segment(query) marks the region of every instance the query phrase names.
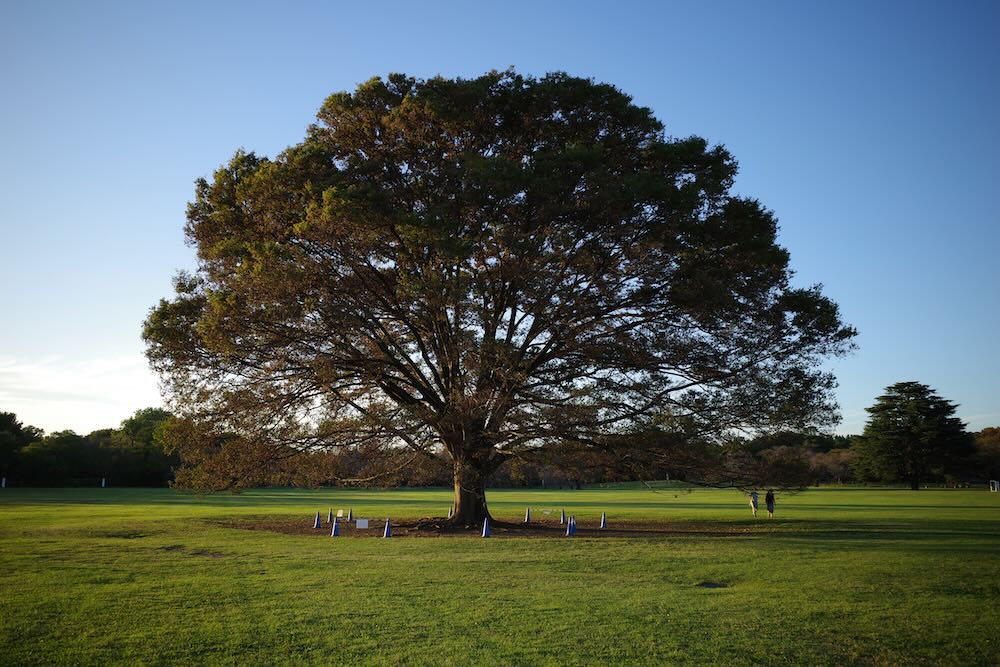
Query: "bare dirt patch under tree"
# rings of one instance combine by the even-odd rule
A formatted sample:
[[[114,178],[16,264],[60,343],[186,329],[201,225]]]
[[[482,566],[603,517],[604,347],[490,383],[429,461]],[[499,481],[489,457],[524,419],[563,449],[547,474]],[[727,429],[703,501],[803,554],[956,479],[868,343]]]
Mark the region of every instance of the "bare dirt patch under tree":
[[[656,538],[689,536],[728,537],[743,536],[757,532],[753,526],[724,526],[706,523],[648,521],[622,521],[604,529],[598,528],[596,519],[591,525],[578,521],[575,538]],[[243,518],[214,522],[212,524],[236,529],[265,531],[293,535],[314,535],[318,537],[330,537],[331,528],[325,521],[322,528],[314,529],[308,519],[294,518]],[[451,525],[443,518],[425,518],[417,520],[392,521],[392,537],[424,537],[480,538],[480,532],[467,530]],[[565,536],[566,525],[554,520],[541,520],[528,523],[490,522],[491,538],[556,538]],[[354,524],[340,523],[340,536],[349,538],[382,537],[385,524],[385,519],[370,519],[368,529],[357,529]]]

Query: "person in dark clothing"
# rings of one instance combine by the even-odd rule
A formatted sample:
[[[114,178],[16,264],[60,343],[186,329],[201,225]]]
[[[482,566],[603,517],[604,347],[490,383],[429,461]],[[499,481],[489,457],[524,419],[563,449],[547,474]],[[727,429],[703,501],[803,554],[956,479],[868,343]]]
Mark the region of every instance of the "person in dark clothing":
[[[769,519],[770,518],[773,518],[775,503],[775,498],[773,490],[769,489],[765,496],[765,501]]]

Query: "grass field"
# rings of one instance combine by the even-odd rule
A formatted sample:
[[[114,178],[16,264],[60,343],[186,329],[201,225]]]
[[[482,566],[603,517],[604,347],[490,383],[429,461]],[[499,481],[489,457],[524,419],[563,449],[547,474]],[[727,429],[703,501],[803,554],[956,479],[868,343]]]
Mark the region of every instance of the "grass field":
[[[227,527],[224,522],[262,517],[299,517],[307,524],[315,511],[353,507],[356,516],[412,518],[445,514],[451,499],[445,490],[260,490],[243,494],[197,497],[166,490],[6,489],[0,492],[0,664],[455,664],[996,664],[1000,652],[1000,495],[978,490],[819,489],[779,498],[776,519],[752,519],[742,496],[734,491],[632,488],[490,492],[492,514],[514,522],[530,504],[537,519],[545,509],[575,513],[581,525],[594,525],[604,510],[610,520],[663,520],[678,529],[674,534],[637,538],[540,538],[330,539],[327,529],[302,536]]]

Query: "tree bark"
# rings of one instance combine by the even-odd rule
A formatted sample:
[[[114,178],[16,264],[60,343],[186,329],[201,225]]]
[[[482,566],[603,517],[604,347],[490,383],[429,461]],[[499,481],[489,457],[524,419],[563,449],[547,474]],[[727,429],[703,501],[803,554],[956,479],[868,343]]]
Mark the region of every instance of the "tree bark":
[[[468,528],[476,528],[481,527],[485,518],[490,517],[485,497],[486,482],[489,475],[489,470],[473,461],[462,458],[456,458],[453,463],[454,479],[454,496],[451,523]]]

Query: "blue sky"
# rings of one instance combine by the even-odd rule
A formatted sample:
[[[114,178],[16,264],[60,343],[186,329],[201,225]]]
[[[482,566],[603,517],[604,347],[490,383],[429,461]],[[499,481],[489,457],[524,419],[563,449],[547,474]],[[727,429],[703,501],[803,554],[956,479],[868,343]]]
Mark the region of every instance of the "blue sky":
[[[560,70],[614,84],[654,111],[673,136],[700,135],[727,146],[742,165],[736,188],[774,209],[800,285],[821,282],[860,332],[856,354],[831,364],[839,379],[843,434],[862,430],[867,408],[887,385],[904,380],[924,381],[954,403],[972,430],[1000,424],[1000,166],[1000,3],[750,2],[529,2],[481,3],[460,2],[2,3],[0,17],[0,408],[48,431],[71,427],[79,432],[116,424],[138,408],[159,403],[155,380],[146,368],[138,331],[149,307],[171,293],[170,276],[194,263],[194,251],[183,244],[184,211],[196,177],[207,176],[239,147],[270,155],[299,140],[326,95],[395,70],[418,76],[470,76],[511,66],[531,75]]]

